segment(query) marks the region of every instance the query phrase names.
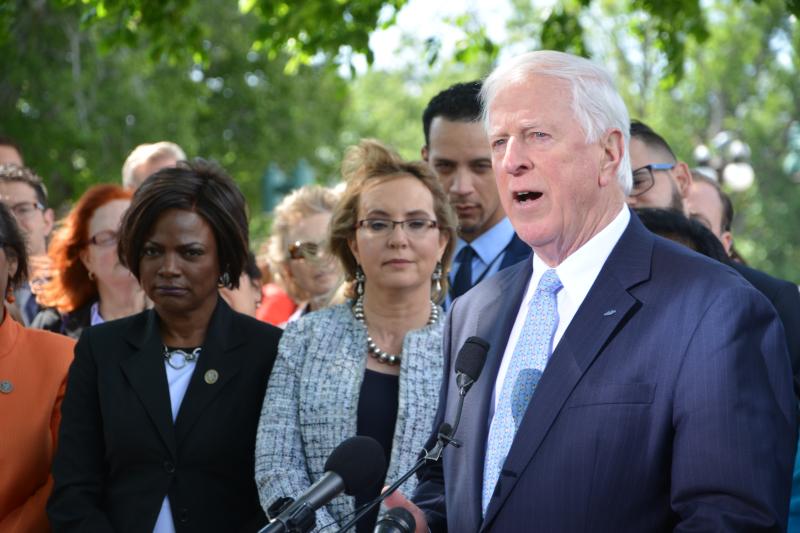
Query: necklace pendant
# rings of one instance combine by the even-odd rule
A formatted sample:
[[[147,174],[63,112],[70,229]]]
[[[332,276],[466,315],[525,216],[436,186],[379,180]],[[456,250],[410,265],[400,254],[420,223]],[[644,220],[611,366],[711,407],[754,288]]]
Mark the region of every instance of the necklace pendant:
[[[166,363],[175,370],[180,370],[186,367],[188,364],[196,361],[202,348],[200,347],[196,348],[190,353],[180,349],[170,351],[164,344],[164,351],[163,356]]]

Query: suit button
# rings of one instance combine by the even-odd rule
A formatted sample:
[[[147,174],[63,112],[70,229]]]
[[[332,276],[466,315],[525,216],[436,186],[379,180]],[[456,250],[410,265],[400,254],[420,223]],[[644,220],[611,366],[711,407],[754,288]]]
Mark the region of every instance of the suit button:
[[[172,474],[175,472],[175,465],[171,461],[167,460],[165,461],[164,462],[164,468],[167,473]]]
[[[182,507],[179,511],[179,522],[184,523],[188,522],[189,518],[189,513],[188,509]]]

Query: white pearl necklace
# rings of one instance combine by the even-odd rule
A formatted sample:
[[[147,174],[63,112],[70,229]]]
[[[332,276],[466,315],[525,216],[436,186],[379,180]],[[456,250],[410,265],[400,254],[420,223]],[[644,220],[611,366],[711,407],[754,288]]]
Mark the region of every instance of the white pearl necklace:
[[[363,295],[358,297],[353,309],[353,314],[357,321],[363,325],[367,335],[367,340],[368,354],[379,362],[390,365],[398,365],[401,361],[401,356],[389,353],[379,348],[369,334],[365,319],[363,301]],[[431,311],[427,326],[437,322],[439,318],[439,307],[431,300]]]

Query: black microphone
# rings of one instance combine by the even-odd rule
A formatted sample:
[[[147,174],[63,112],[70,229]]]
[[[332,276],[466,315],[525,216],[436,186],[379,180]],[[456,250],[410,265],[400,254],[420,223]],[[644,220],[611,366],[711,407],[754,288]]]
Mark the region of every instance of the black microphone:
[[[413,533],[416,527],[416,523],[414,517],[409,511],[402,507],[396,507],[389,510],[384,517],[379,520],[374,528],[373,533]]]
[[[467,339],[458,354],[455,365],[456,381],[459,391],[459,397],[455,419],[449,436],[443,436],[440,430],[440,444],[443,440],[448,444],[452,444],[456,447],[460,447],[460,443],[453,438],[460,422],[465,396],[479,376],[485,363],[490,344],[480,337],[473,336]],[[443,447],[433,449],[440,455]]]
[[[391,485],[379,496],[375,500],[364,506],[340,529],[338,533],[343,533],[352,527],[373,507],[381,502],[400,487],[408,478],[419,470],[426,463],[435,462],[439,460],[445,447],[451,444],[456,447],[462,446],[453,437],[459,423],[465,396],[471,386],[478,378],[483,368],[490,345],[487,341],[474,336],[467,339],[458,354],[455,367],[459,389],[459,401],[457,409],[456,420],[453,426],[445,422],[440,425],[435,445],[429,450],[423,449],[423,455],[413,467]]]
[[[383,447],[371,437],[355,436],[344,441],[335,448],[328,458],[324,466],[325,474],[307,490],[272,522],[258,532],[261,533],[304,533],[316,526],[315,511],[325,505],[342,492],[352,496],[378,484],[384,479],[387,467]]]
[[[486,356],[490,347],[489,343],[480,337],[473,336],[468,338],[458,354],[455,366],[456,378],[457,385],[461,396],[465,396],[468,391],[477,380],[485,363]]]

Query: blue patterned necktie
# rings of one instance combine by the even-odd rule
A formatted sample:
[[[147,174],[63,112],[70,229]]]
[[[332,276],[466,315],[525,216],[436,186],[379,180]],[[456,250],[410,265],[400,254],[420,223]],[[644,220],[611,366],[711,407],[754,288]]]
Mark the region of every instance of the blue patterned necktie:
[[[551,354],[553,337],[558,324],[557,293],[563,286],[554,269],[549,269],[543,275],[532,298],[523,327],[513,353],[505,376],[496,411],[491,422],[484,468],[482,499],[482,508],[484,516],[495,488],[500,472],[527,407]]]

